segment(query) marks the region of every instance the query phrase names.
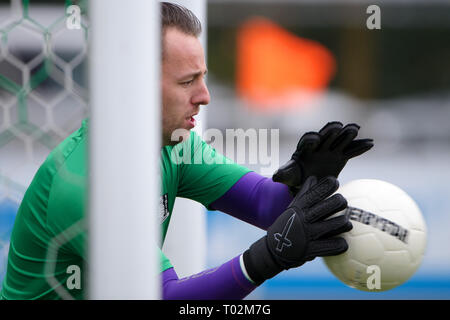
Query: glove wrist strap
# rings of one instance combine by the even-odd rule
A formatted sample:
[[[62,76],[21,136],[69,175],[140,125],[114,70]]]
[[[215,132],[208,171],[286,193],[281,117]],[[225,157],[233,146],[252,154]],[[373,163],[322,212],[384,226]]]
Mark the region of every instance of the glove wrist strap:
[[[266,235],[260,239],[251,245],[250,248],[243,253],[243,259],[246,270],[249,276],[256,285],[261,285],[264,281],[273,277],[285,269],[276,264],[267,246],[266,239]]]

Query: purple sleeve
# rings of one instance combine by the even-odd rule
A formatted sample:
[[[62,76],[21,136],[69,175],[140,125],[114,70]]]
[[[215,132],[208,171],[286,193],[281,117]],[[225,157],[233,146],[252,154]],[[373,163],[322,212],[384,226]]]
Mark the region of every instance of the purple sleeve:
[[[262,176],[254,172],[249,172],[234,184],[225,194],[210,205],[210,209],[222,211],[239,219],[266,230],[287,207],[293,199],[287,186],[283,184],[274,182],[270,179]]]
[[[256,285],[252,284],[244,275],[240,266],[239,257],[238,256],[216,268],[206,270],[198,274],[179,279],[173,267],[162,272],[163,300],[181,300],[185,299],[192,300],[239,300],[244,298],[256,288]]]
[[[250,171],[231,187],[225,194],[210,205],[212,210],[219,210],[263,229],[267,229],[286,208],[293,199],[286,185],[274,182],[270,179]],[[193,299],[210,299],[217,300],[228,299],[232,300],[243,299],[257,287],[243,275],[238,256],[216,268],[206,270],[198,274],[180,279],[173,268],[167,269],[162,273],[163,299]]]

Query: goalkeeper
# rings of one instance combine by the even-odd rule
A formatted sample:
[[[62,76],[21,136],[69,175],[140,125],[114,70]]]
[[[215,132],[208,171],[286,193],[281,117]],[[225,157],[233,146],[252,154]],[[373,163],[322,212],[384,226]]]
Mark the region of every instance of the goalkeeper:
[[[352,225],[345,216],[327,218],[346,207],[346,201],[340,194],[334,194],[338,187],[337,177],[348,161],[370,149],[374,145],[371,139],[356,139],[359,129],[355,124],[344,125],[338,122],[329,122],[320,131],[303,134],[290,160],[269,179],[236,164],[219,154],[192,131],[200,105],[208,105],[210,97],[205,82],[206,67],[202,48],[198,39],[201,29],[199,21],[189,10],[177,5],[162,2],[162,135],[163,147],[161,151],[161,216],[162,242],[165,237],[176,197],[185,197],[199,202],[211,210],[219,210],[267,231],[267,235],[249,246],[248,250],[219,266],[180,280],[173,266],[160,249],[161,263],[162,291],[163,299],[242,299],[266,280],[285,270],[299,266],[319,256],[337,255],[347,250],[347,243],[338,234],[351,230]],[[64,233],[85,217],[87,179],[86,163],[88,120],[81,127],[53,150],[39,169],[25,194],[17,215],[11,238],[7,270],[0,295],[1,299],[58,299],[57,288],[47,282],[45,263],[54,263],[53,276],[61,287],[67,286],[70,275],[67,271],[69,266],[77,265],[84,276],[86,234],[81,228],[74,238]],[[67,240],[59,249],[56,261],[47,261],[48,247],[58,235],[57,239],[66,236]],[[190,150],[191,163],[201,154],[201,160],[207,157],[216,159],[215,164],[189,164],[185,161],[174,161],[174,156],[186,158],[185,150]],[[84,284],[69,291],[76,298],[85,298]],[[172,134],[178,129],[184,129],[185,134],[174,140]]]

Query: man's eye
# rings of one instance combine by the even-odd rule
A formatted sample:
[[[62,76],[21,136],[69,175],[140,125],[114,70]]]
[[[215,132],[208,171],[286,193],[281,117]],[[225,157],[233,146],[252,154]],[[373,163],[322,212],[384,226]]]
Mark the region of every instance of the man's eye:
[[[188,80],[190,81],[185,81],[180,83],[184,86],[188,86],[192,84],[193,82],[193,80]]]

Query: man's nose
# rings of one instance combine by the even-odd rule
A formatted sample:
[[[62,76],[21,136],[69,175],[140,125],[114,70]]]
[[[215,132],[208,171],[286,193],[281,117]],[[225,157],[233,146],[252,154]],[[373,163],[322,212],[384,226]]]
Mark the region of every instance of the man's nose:
[[[193,99],[192,103],[198,105],[205,105],[209,104],[210,100],[210,96],[209,91],[207,87],[206,83],[202,78],[202,81],[198,90],[194,96]]]

